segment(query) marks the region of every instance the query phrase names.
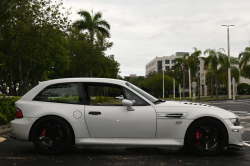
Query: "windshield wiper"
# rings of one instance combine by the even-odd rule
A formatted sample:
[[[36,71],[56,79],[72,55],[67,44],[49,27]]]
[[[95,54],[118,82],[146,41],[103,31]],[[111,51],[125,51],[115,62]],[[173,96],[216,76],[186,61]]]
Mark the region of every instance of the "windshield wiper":
[[[155,101],[152,103],[156,104],[160,102],[167,102],[165,100],[159,99]]]

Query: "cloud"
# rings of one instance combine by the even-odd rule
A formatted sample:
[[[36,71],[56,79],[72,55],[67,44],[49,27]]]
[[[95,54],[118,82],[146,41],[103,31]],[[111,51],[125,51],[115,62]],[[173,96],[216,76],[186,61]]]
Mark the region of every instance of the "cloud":
[[[139,75],[145,75],[145,65],[156,56],[168,56],[178,52],[192,52],[194,46],[203,51],[208,48],[223,48],[227,51],[227,28],[220,25],[225,24],[235,24],[235,27],[230,28],[230,39],[231,55],[235,56],[247,46],[249,46],[250,34],[250,23],[249,19],[250,15],[249,8],[250,4],[250,0],[211,0],[207,1],[203,0],[177,0],[173,1],[159,0],[104,0],[64,0],[64,5],[67,9],[72,6],[73,13],[70,17],[73,21],[81,17],[75,13],[80,9],[84,9],[89,11],[94,10],[94,12],[101,11],[103,14],[103,18],[111,24],[111,37],[110,41],[114,42],[114,47],[106,52],[109,54],[114,54],[116,59],[121,65],[121,75],[128,75],[133,73]]]

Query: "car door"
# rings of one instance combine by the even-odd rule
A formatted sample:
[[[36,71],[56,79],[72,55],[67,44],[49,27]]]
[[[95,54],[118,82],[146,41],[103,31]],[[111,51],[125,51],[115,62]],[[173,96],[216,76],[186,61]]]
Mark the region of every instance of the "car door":
[[[88,97],[86,98],[90,98],[94,96],[99,99],[99,103],[97,100],[92,102],[91,104],[85,106],[85,117],[88,129],[91,137],[94,138],[155,138],[156,130],[156,114],[155,110],[152,106],[135,94],[127,89],[117,85],[109,84],[93,84],[89,83],[85,85],[85,90]],[[122,100],[116,100],[113,98],[120,95],[127,96],[135,96],[131,101],[135,103],[133,105],[134,111],[128,111],[126,107],[122,105]]]

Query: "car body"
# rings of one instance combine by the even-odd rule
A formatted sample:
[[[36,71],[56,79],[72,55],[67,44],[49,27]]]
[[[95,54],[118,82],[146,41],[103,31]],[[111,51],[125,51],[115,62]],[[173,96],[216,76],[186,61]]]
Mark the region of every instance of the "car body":
[[[122,80],[99,78],[69,78],[67,79],[59,79],[41,82],[27,93],[19,100],[15,103],[16,109],[16,119],[11,122],[11,137],[15,138],[21,141],[32,141],[36,148],[41,152],[47,154],[54,154],[62,152],[65,148],[71,144],[89,146],[189,146],[198,154],[206,156],[218,154],[225,147],[243,148],[243,142],[241,136],[244,130],[240,123],[239,118],[233,113],[214,106],[196,103],[177,101],[165,101],[159,100],[128,82]],[[124,95],[124,100],[113,100],[120,95]],[[91,103],[94,95],[96,103]]]
[[[116,96],[115,99],[123,100],[124,99],[123,95],[119,95],[121,96]]]

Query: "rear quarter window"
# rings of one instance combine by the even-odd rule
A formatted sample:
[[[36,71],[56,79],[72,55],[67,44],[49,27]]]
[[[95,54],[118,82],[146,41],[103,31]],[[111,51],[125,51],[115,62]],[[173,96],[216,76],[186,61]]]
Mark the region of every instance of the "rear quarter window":
[[[45,88],[40,92],[39,91],[38,95],[32,100],[37,101],[51,102],[62,103],[78,104],[80,103],[79,99],[78,88],[77,83],[62,83],[60,84],[54,84],[49,86]]]

